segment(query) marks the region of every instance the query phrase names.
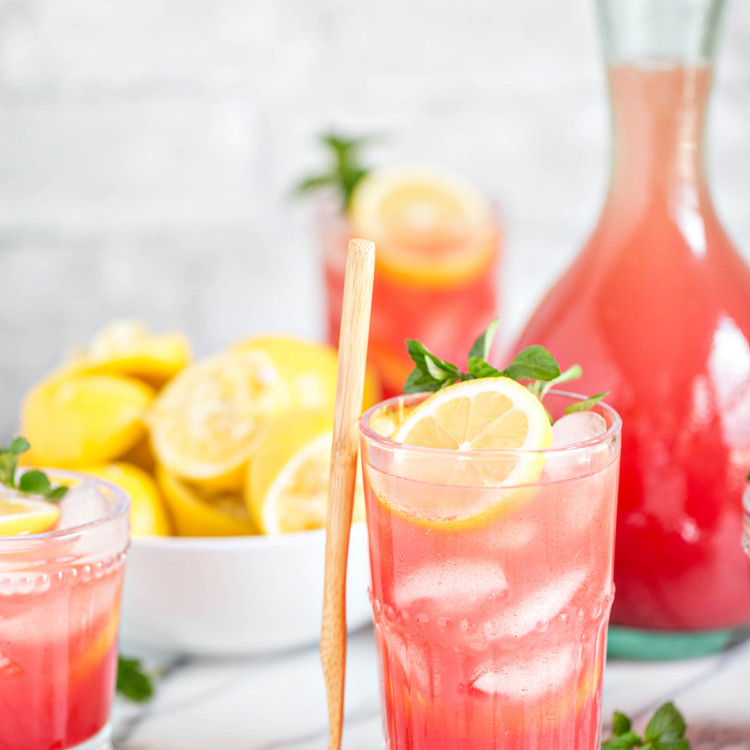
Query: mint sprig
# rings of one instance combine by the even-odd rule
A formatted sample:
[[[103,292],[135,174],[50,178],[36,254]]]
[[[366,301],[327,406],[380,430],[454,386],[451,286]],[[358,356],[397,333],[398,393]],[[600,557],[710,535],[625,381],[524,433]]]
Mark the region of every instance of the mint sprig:
[[[0,447],[0,482],[10,488],[23,493],[41,495],[51,502],[59,502],[69,489],[64,486],[54,487],[45,473],[36,469],[29,470],[21,474],[17,481],[19,456],[30,449],[30,444],[25,438],[18,436],[12,440],[8,446]]]
[[[632,730],[632,723],[628,717],[618,712],[614,712],[612,736],[601,744],[601,750],[632,750],[637,747],[646,750],[690,750],[690,743],[685,737],[686,723],[682,715],[671,701],[662,705],[654,714],[648,723],[643,737]]]
[[[296,193],[301,195],[330,187],[340,195],[342,209],[347,210],[350,204],[352,194],[357,184],[370,170],[361,163],[361,153],[364,148],[375,140],[375,136],[349,137],[334,133],[329,133],[319,136],[319,140],[327,149],[330,159],[329,170],[308,176],[299,182],[296,186]]]
[[[457,366],[438,357],[419,341],[406,340],[407,350],[415,366],[405,382],[404,393],[434,392],[460,381],[493,377],[507,377],[520,382],[525,382],[528,389],[542,400],[548,391],[555,386],[581,377],[582,371],[580,365],[574,365],[562,373],[557,362],[544,347],[536,345],[528,347],[517,354],[505,369],[499,370],[487,361],[491,346],[498,324],[498,318],[495,318],[473,344],[468,355],[468,372],[462,372]],[[590,409],[608,394],[604,392],[566,407],[566,414]]]
[[[144,703],[151,699],[154,693],[154,686],[153,679],[144,669],[140,660],[119,655],[116,685],[117,693],[130,700],[139,703]]]

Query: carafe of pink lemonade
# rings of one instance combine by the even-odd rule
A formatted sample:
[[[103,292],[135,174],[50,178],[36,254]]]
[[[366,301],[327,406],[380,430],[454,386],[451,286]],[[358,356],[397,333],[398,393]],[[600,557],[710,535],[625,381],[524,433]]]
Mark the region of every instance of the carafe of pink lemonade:
[[[640,658],[676,658],[722,648],[750,622],[750,583],[741,544],[742,512],[740,498],[750,462],[750,272],[722,228],[713,206],[705,172],[703,139],[717,33],[724,0],[597,0],[612,107],[614,150],[611,183],[601,218],[581,255],[546,297],[526,327],[519,345],[540,344],[552,350],[561,362],[580,362],[584,373],[581,391],[611,390],[607,400],[621,413],[624,424],[615,563],[615,594],[609,652]]]

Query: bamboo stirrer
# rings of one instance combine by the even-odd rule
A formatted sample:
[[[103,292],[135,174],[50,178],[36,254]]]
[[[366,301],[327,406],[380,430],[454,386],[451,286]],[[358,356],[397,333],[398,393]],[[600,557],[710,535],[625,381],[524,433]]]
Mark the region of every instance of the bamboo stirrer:
[[[353,239],[349,241],[346,265],[339,347],[334,426],[326,526],[325,579],[320,649],[328,703],[329,721],[329,750],[341,750],[347,637],[346,622],[346,573],[358,450],[358,422],[362,409],[365,370],[374,270],[375,245],[367,240]]]

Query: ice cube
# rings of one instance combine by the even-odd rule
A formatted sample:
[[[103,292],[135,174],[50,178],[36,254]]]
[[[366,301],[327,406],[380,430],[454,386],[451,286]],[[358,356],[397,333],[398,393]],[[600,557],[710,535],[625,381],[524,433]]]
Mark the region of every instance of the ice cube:
[[[537,698],[562,686],[571,676],[575,668],[574,651],[572,646],[556,648],[534,653],[531,657],[520,658],[516,655],[501,663],[494,661],[479,667],[470,682],[471,687],[481,692],[494,695],[498,694],[517,699]]]
[[[18,664],[1,652],[0,653],[0,677],[10,677],[22,674],[25,671]]]
[[[93,483],[85,481],[79,485],[72,487],[65,495],[60,503],[61,516],[58,525],[60,529],[69,528],[86,524],[103,517],[110,511],[110,505],[107,499]]]
[[[491,640],[510,636],[519,637],[530,633],[540,624],[547,624],[565,609],[586,578],[586,571],[582,569],[574,569],[564,574],[556,576],[554,580],[536,589],[516,602],[510,601],[504,605],[498,615],[484,625],[485,636]]]
[[[552,426],[553,436],[553,449],[566,446],[592,439],[606,432],[606,422],[602,416],[592,411],[585,411],[565,415],[556,421]]]
[[[396,606],[401,610],[421,600],[427,600],[439,602],[443,611],[447,609],[462,612],[467,606],[500,595],[507,590],[507,579],[502,569],[496,563],[467,559],[455,559],[421,567],[415,570],[396,583],[394,593]]]

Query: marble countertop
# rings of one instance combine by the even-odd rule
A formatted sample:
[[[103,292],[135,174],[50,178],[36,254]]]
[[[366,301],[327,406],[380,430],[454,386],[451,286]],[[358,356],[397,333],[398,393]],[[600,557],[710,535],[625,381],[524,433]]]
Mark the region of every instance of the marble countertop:
[[[144,707],[118,700],[114,716],[114,744],[116,750],[323,750],[328,745],[324,687],[317,648],[313,647],[281,655],[239,659],[212,659],[158,656],[141,652],[150,667],[161,671],[156,698]],[[605,723],[615,709],[629,714],[640,730],[657,706],[672,699],[686,718],[693,750],[750,750],[750,641],[721,654],[679,662],[639,663],[610,660],[606,669],[603,696]],[[343,750],[383,750],[381,726],[374,638],[370,627],[350,635]],[[129,654],[138,653],[125,644],[123,650]]]

